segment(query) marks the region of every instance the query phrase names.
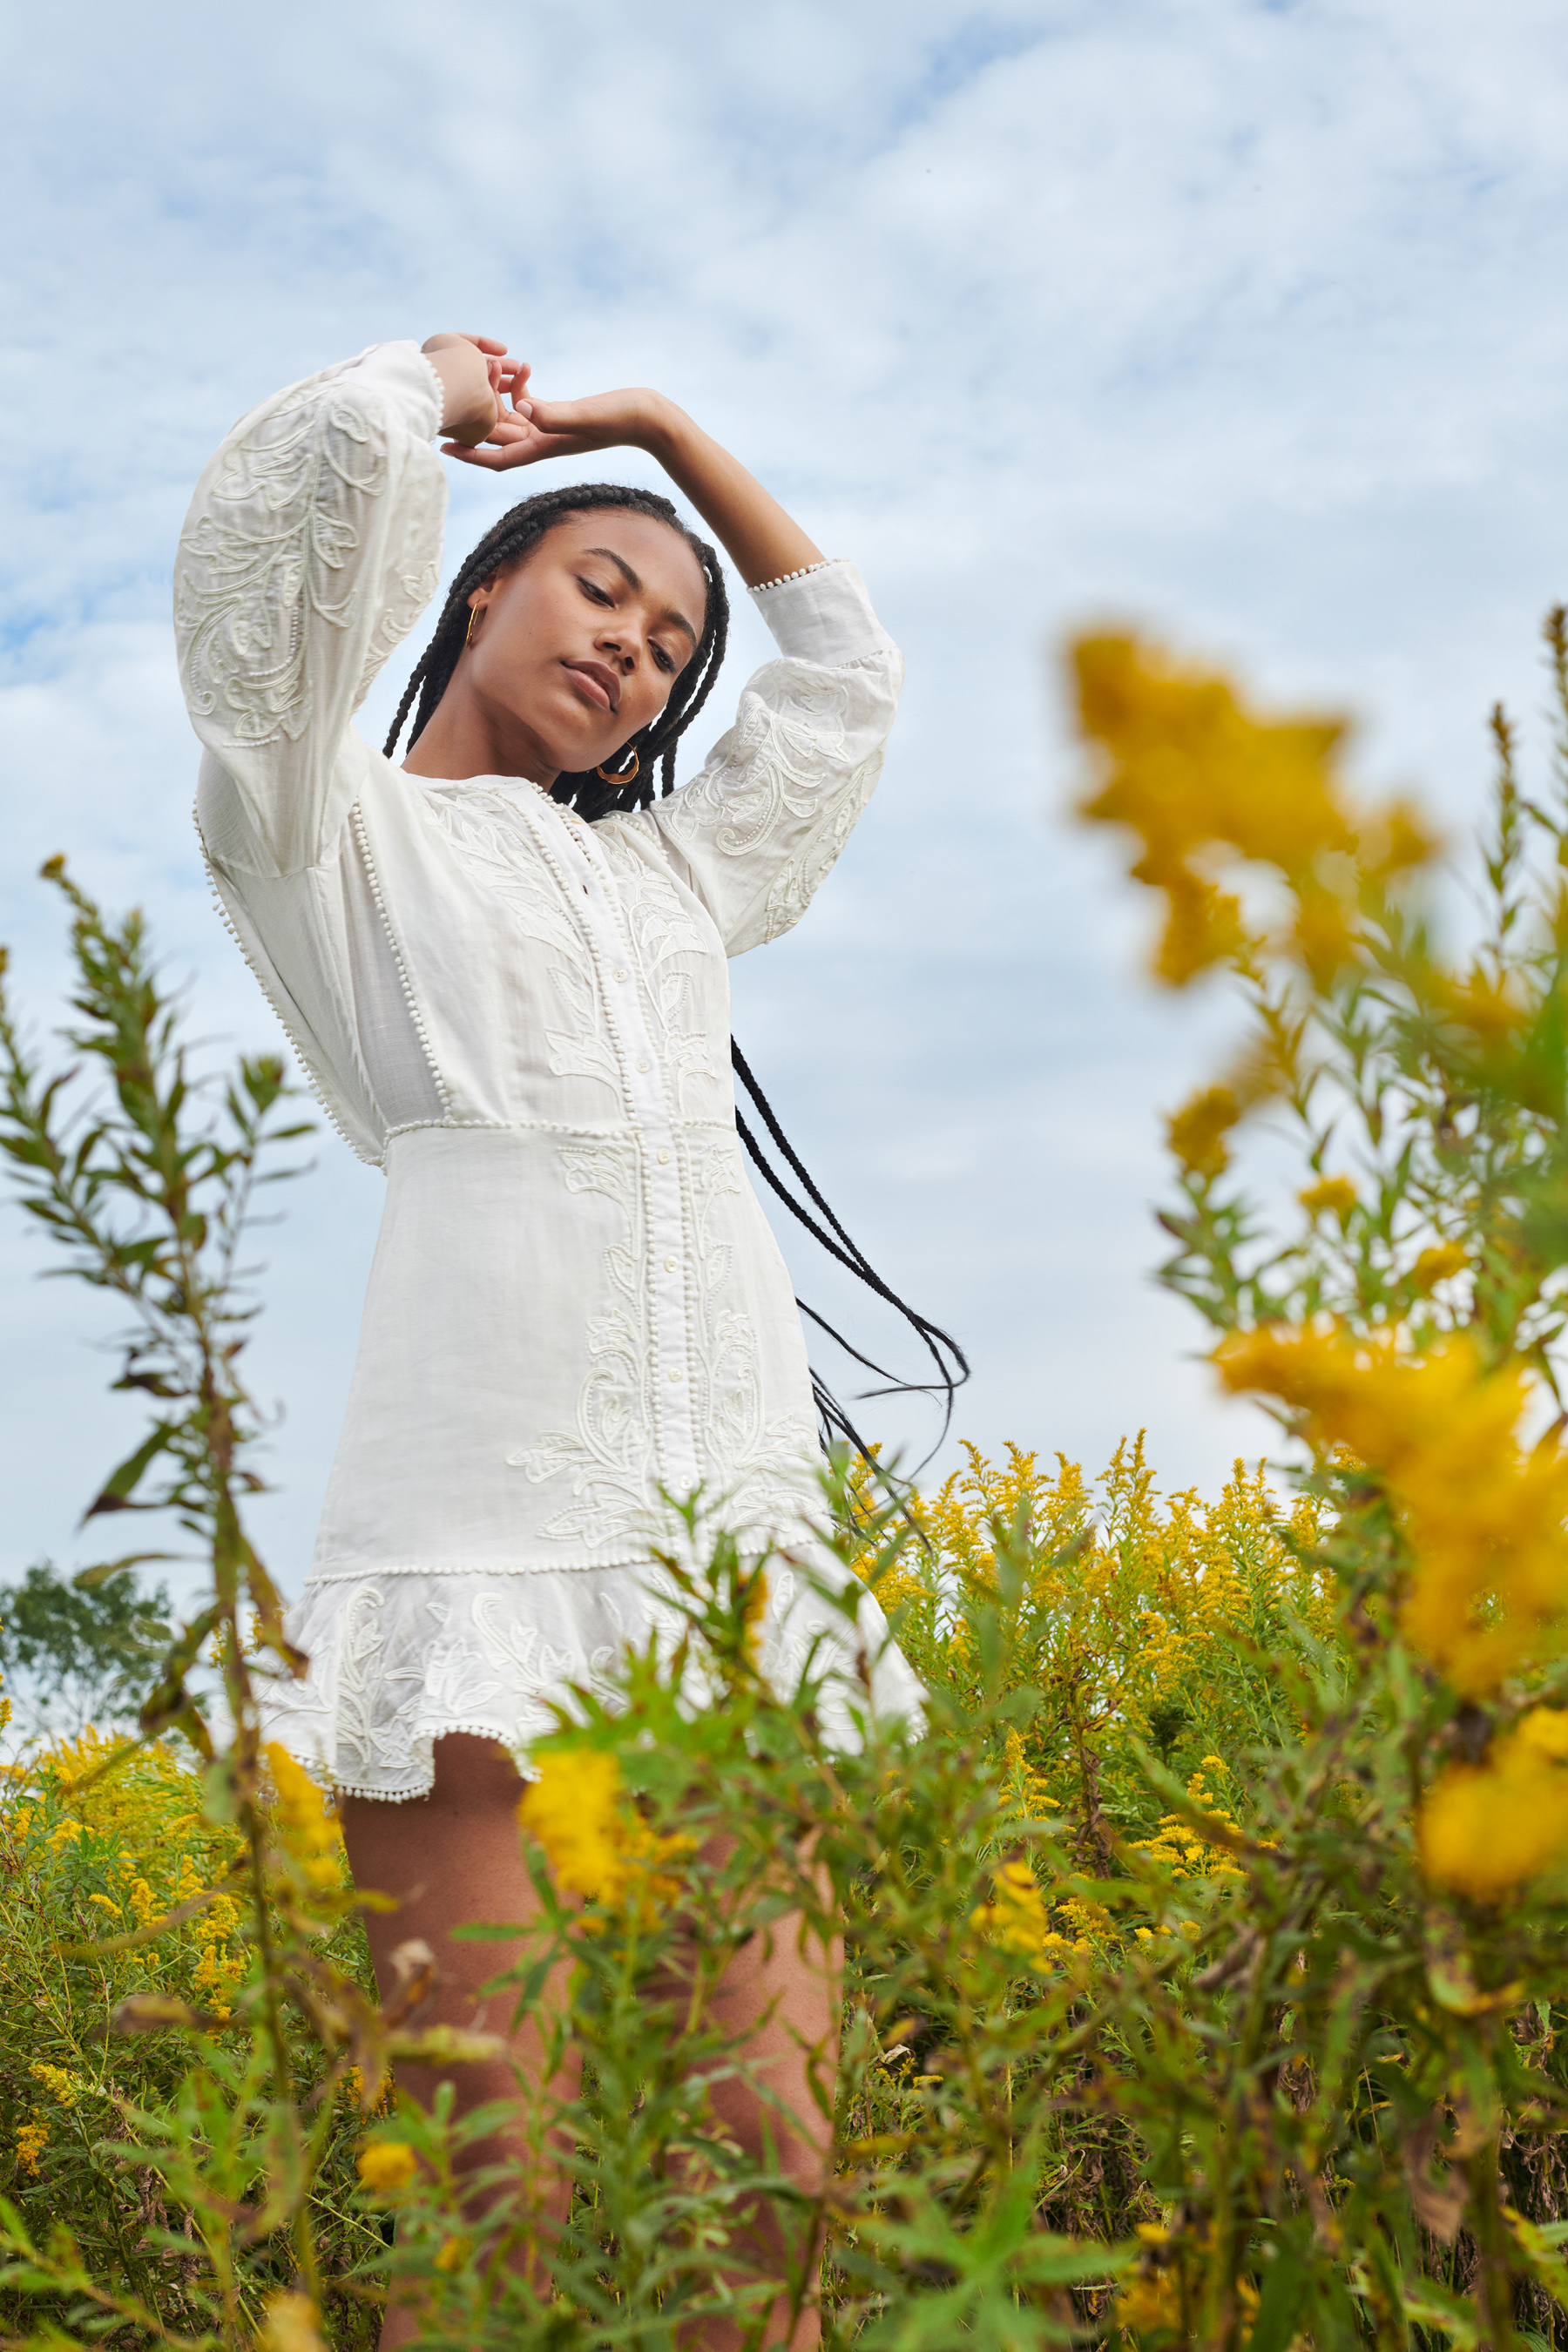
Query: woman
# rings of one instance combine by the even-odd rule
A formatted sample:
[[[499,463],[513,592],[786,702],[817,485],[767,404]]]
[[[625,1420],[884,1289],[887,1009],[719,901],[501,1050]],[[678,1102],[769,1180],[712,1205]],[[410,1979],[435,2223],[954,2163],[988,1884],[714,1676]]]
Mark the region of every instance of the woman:
[[[811,1504],[813,1392],[788,1275],[740,1165],[729,1057],[727,956],[777,936],[799,918],[874,788],[902,669],[851,564],[827,562],[773,499],[669,401],[644,390],[547,405],[496,341],[449,334],[377,347],[282,393],[240,421],[204,472],[182,540],[175,599],[183,679],[204,752],[196,812],[221,908],[341,1135],[389,1181],[350,1401],[308,1583],[289,1632],[311,1662],[282,1734],[333,1779],[355,1881],[399,1898],[367,1923],[384,1988],[395,1945],[423,1936],[441,1965],[440,2017],[468,2024],[498,1948],[447,1940],[458,1923],[527,1917],[533,1905],[514,1823],[518,1751],[551,1720],[547,1706],[658,1622],[648,1560],[661,1496],[701,1488],[757,1541],[802,1538]],[[512,509],[464,563],[395,727],[421,696],[403,768],[353,734],[351,715],[435,589],[445,496],[434,436],[448,457],[498,470],[623,445],[651,452],[725,545],[780,646],[700,774],[671,794],[675,740],[703,702],[723,650],[727,608],[718,558],[648,492],[579,485]],[[781,2087],[804,2082],[802,2047],[829,2042],[836,1993],[831,1963],[784,1948],[731,1984],[733,2022]],[[831,1627],[816,1597],[774,1572],[763,1660],[780,1677]],[[866,1603],[876,1704],[911,1711],[919,1690]],[[469,2066],[458,2083],[464,2105],[503,2093],[511,2078]],[[813,2132],[791,2157],[804,2183],[821,2177],[821,2126],[803,2093]],[[732,2124],[760,2145],[760,2121],[742,2102]]]

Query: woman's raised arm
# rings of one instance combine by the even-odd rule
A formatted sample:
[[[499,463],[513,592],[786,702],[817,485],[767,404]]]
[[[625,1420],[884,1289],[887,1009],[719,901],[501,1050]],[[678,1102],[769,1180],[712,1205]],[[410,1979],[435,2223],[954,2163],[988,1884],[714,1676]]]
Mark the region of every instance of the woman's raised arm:
[[[651,389],[627,389],[568,402],[543,402],[526,393],[528,369],[515,370],[511,409],[500,411],[487,433],[468,439],[481,404],[470,370],[465,381],[469,396],[462,413],[464,428],[443,444],[446,455],[494,471],[618,446],[637,446],[652,455],[720,540],[749,588],[805,570],[823,560],[820,551],[796,522],[745,468],[673,402]]]

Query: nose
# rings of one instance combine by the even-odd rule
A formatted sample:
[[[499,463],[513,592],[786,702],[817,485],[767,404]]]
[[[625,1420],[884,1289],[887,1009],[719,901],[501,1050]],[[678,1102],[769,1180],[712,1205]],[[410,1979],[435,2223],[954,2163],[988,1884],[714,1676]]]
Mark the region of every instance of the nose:
[[[606,635],[600,639],[601,649],[620,665],[628,677],[636,666],[636,652],[626,646],[620,635]]]

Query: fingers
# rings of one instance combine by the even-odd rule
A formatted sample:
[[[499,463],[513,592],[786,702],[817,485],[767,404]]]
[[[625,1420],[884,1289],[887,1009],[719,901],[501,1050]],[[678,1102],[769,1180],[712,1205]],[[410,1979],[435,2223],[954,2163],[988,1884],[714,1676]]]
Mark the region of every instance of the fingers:
[[[548,432],[571,432],[584,429],[588,421],[584,412],[588,404],[575,401],[542,402],[536,399],[530,402],[530,409],[536,428]]]
[[[508,470],[552,457],[583,455],[598,446],[593,441],[571,435],[536,435],[499,445],[493,436],[490,442],[471,447],[452,442],[442,444],[442,455],[492,471]]]
[[[508,349],[506,341],[463,331],[460,338],[468,341],[485,355],[505,356]]]

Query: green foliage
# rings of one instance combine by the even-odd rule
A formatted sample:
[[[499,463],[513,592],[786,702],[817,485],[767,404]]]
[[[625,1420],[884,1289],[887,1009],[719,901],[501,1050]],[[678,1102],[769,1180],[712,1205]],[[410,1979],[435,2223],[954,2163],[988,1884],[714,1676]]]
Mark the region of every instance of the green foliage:
[[[0,1668],[12,1706],[12,1726],[25,1736],[75,1738],[89,1726],[106,1727],[134,1719],[152,1675],[169,1643],[170,1595],[161,1583],[144,1591],[126,1572],[86,1588],[60,1576],[50,1561],[31,1565],[19,1585],[0,1586]]]
[[[377,2102],[399,2057],[455,2068],[495,2043],[419,2028],[419,1972],[394,2014],[375,2010],[330,1817],[297,1765],[261,1746],[263,1678],[295,1665],[239,1517],[255,1423],[238,1380],[237,1244],[282,1082],[257,1068],[200,1115],[140,937],[74,897],[84,1048],[110,1075],[110,1097],[66,1141],[58,1099],[4,1030],[9,1091],[0,1139],[78,1271],[115,1289],[140,1318],[125,1360],[156,1417],[98,1508],[170,1508],[211,1558],[212,1601],[174,1640],[135,1742],[90,1743],[22,1768],[4,1804],[9,1953],[0,2062],[12,2167],[0,2310],[34,2337],[310,2352],[368,2345],[389,2278],[433,2352],[778,2342],[819,2295],[827,2341],[894,2352],[1086,2342],[1227,2352],[1568,2343],[1568,2062],[1560,1956],[1568,1932],[1568,1677],[1550,1580],[1568,1552],[1556,1433],[1524,1446],[1515,1425],[1555,1378],[1568,1072],[1554,875],[1526,875],[1530,828],[1561,857],[1568,826],[1523,794],[1509,739],[1489,864],[1495,936],[1466,971],[1442,968],[1407,895],[1424,852],[1389,819],[1356,828],[1325,780],[1334,728],[1254,721],[1231,693],[1134,659],[1120,641],[1086,657],[1085,716],[1120,763],[1096,807],[1144,831],[1143,873],[1171,896],[1166,977],[1233,961],[1257,1029],[1235,1072],[1172,1121],[1182,1183],[1169,1275],[1223,1334],[1218,1362],[1304,1441],[1301,1493],[1289,1508],[1246,1467],[1215,1500],[1158,1496],[1140,1447],[1124,1445],[1099,1485],[1015,1450],[903,1511],[879,1510],[874,1465],[835,1465],[824,1508],[841,1534],[823,1596],[851,1638],[862,1586],[878,1589],[930,1691],[921,1734],[871,1719],[864,1671],[771,1688],[752,1650],[761,1577],[814,1573],[803,1559],[743,1558],[699,1496],[676,1514],[664,1566],[685,1630],[563,1707],[521,1812],[538,1923],[475,1923],[508,1945],[500,1979],[546,2047],[541,2079],[479,2116]],[[726,1969],[779,1937],[818,1954],[844,1936],[842,2038],[806,2055],[839,2160],[825,2194],[790,2159],[797,2126],[723,2013]],[[1306,1142],[1301,1225],[1275,1245],[1228,1171],[1233,1132],[1267,1104]],[[1212,879],[1226,844],[1281,885],[1261,924]],[[188,1678],[216,1642],[232,1736],[219,1750]],[[749,2153],[725,2118],[738,2080],[772,2102],[772,2137]],[[847,1753],[826,1727],[847,1706],[863,1735]],[[550,2191],[557,2157],[574,2183],[563,2216]]]

